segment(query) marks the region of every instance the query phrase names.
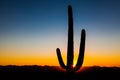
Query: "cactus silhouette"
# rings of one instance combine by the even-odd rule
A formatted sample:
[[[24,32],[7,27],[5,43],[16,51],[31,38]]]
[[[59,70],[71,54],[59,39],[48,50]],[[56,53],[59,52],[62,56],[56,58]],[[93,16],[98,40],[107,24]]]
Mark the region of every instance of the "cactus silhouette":
[[[68,41],[67,56],[67,65],[65,65],[61,56],[61,53],[59,48],[56,49],[58,60],[60,65],[64,70],[65,68],[68,73],[72,73],[79,70],[82,65],[84,57],[85,42],[85,38],[86,36],[85,31],[86,30],[82,29],[81,34],[81,40],[80,45],[79,54],[78,58],[77,63],[74,68],[73,66],[74,52],[74,47],[73,42],[74,44],[73,37],[74,37],[73,34],[73,19],[72,12],[72,8],[69,4],[68,9],[68,27],[69,25],[68,30]]]

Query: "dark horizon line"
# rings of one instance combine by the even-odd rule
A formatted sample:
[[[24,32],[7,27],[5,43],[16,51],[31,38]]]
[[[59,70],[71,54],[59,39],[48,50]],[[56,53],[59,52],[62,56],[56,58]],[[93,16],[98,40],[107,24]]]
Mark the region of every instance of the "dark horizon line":
[[[29,66],[27,67],[32,66],[45,67],[59,67],[61,66],[49,65],[0,65],[0,67],[2,66],[5,67],[9,66],[7,67],[11,66],[22,67],[27,66]],[[107,68],[111,67],[110,68],[116,67],[120,68],[120,66],[104,66],[94,65],[92,66],[81,66],[84,67],[109,67]]]

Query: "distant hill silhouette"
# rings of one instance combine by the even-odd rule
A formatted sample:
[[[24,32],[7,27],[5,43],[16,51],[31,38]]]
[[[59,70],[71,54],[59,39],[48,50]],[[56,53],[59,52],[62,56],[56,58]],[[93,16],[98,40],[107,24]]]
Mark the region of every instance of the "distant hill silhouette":
[[[14,66],[10,65],[8,66],[0,66],[0,80],[69,80],[67,79],[67,75],[66,71],[61,68],[57,66],[35,66],[37,65],[30,66]],[[74,74],[74,79],[72,80],[120,80],[120,67],[104,67],[94,66],[92,67],[82,67],[79,71]]]

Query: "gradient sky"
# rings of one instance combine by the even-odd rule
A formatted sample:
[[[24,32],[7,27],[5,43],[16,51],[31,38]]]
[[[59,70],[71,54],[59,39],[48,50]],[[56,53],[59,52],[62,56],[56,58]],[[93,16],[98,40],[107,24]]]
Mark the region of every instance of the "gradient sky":
[[[60,48],[61,50],[64,61],[66,64],[67,46],[67,42],[68,16],[67,9],[69,4],[71,4],[73,9],[74,25],[74,44],[75,48],[74,50],[75,54],[75,58],[74,63],[76,63],[78,53],[79,49],[80,37],[80,32],[82,28],[86,29],[86,41],[85,56],[83,65],[86,66],[92,66],[96,65],[101,66],[120,66],[120,1],[118,0],[0,0],[0,65],[11,65],[9,64],[16,65],[59,65],[56,54],[56,48]]]

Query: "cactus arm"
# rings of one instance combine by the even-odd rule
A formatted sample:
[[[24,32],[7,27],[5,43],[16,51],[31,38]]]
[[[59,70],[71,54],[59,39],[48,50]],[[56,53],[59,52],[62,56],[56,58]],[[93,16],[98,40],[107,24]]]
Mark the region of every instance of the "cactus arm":
[[[74,70],[76,71],[79,70],[83,63],[84,56],[85,44],[85,40],[86,34],[84,29],[82,29],[81,35],[81,39],[79,52],[78,60],[76,66]]]
[[[60,66],[64,69],[66,69],[66,67],[61,56],[61,53],[59,48],[56,49],[58,59]]]
[[[69,4],[68,9],[68,43],[67,56],[67,66],[68,70],[72,68],[74,55],[73,52],[74,48],[73,43],[73,19],[72,12],[72,8]]]

